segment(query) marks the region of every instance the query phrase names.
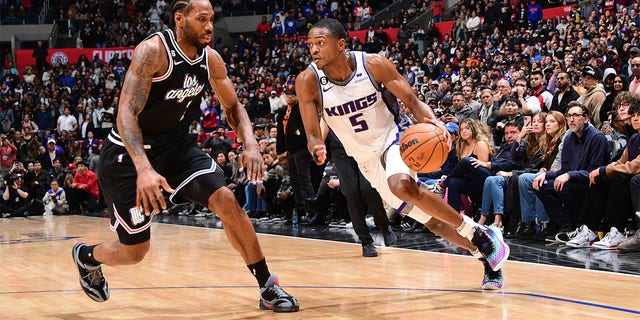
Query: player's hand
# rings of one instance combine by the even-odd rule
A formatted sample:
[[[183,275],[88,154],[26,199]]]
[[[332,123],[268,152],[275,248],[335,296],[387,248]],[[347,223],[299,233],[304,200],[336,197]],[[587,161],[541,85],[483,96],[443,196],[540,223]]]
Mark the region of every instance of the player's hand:
[[[264,161],[256,144],[255,147],[248,147],[242,152],[242,156],[243,164],[247,178],[255,184],[260,180],[264,179],[264,171],[263,169]]]
[[[596,183],[595,179],[600,175],[599,168],[597,168],[593,170],[589,173],[589,178],[590,184],[596,184]]]
[[[154,215],[160,213],[162,209],[166,209],[167,207],[164,197],[163,192],[173,193],[174,191],[169,185],[165,178],[152,169],[150,168],[138,173],[136,184],[137,184],[137,190],[136,205],[138,208],[142,207],[146,216]]]
[[[449,148],[449,150],[451,150],[453,142],[451,139],[451,136],[449,132],[446,128],[444,123],[427,117],[423,118],[424,123],[425,123],[434,125],[442,130],[444,134],[447,139],[447,144]]]
[[[324,144],[318,144],[313,147],[312,157],[317,165],[321,165],[324,164],[327,158],[327,154],[326,147]]]

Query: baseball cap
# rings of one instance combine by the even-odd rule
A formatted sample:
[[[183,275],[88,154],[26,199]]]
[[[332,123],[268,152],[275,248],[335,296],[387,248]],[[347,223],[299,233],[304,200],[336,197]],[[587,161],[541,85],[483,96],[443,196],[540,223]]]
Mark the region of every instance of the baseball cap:
[[[590,66],[586,66],[586,67],[582,69],[582,75],[585,76],[587,75],[592,77],[598,80],[602,80],[602,76],[600,70],[597,68],[593,68]]]
[[[459,128],[457,124],[453,122],[448,122],[447,124],[446,122],[445,128],[451,133],[458,133]]]
[[[640,48],[636,47],[632,47],[629,52],[633,54],[640,54]]]
[[[610,53],[614,53],[612,54],[618,55],[618,53],[616,49],[615,48],[611,48],[607,51]]]
[[[76,167],[77,166],[73,163],[69,163],[67,166],[68,169],[75,169]]]
[[[273,90],[269,93],[272,94],[276,94],[276,91],[273,91]]]
[[[285,94],[294,94],[296,93],[295,88],[295,86],[293,82],[288,82],[286,85],[285,90]]]
[[[56,144],[56,140],[54,139],[48,139],[47,144],[49,143],[53,143]]]

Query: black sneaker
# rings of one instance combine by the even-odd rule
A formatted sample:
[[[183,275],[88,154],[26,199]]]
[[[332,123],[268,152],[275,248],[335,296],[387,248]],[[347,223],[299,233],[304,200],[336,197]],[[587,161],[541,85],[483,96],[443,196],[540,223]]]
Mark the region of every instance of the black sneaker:
[[[533,220],[532,222],[524,222],[521,227],[516,234],[516,238],[517,237],[521,239],[529,239],[536,234],[536,224]]]
[[[392,229],[391,226],[387,226],[387,228],[381,230],[383,237],[385,246],[389,247],[395,244],[397,240],[397,236],[396,235]]]
[[[261,294],[259,307],[263,310],[272,310],[275,312],[295,312],[299,311],[299,304],[297,300],[282,289],[279,285],[278,279],[276,275],[271,275],[265,285],[265,287],[261,287],[260,290]]]
[[[556,223],[550,222],[545,225],[546,224],[540,224],[540,229],[536,234],[531,237],[531,240],[544,242],[545,241],[551,242],[555,242],[555,235],[559,232],[559,228]]]
[[[366,243],[362,244],[362,256],[365,257],[377,257],[377,254],[378,256],[375,246],[372,244],[374,243]]]
[[[79,282],[86,295],[95,301],[99,302],[103,302],[109,299],[110,294],[107,282],[103,275],[100,265],[96,266],[90,266],[82,263],[79,258],[80,248],[88,245],[85,243],[77,243],[72,250],[72,257],[78,269],[80,276]]]

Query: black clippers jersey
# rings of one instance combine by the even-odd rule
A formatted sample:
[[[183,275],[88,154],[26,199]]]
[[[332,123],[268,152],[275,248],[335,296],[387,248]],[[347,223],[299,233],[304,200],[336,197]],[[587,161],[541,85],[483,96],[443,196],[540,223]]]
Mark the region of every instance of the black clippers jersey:
[[[169,62],[166,73],[158,77],[154,77],[150,90],[147,102],[143,110],[138,117],[143,136],[155,136],[169,133],[186,134],[190,124],[195,120],[199,119],[201,111],[200,106],[205,87],[209,80],[209,72],[206,48],[200,50],[198,57],[194,60],[189,59],[183,52],[178,45],[172,30],[165,30],[150,36],[159,36],[163,43],[167,53]]]

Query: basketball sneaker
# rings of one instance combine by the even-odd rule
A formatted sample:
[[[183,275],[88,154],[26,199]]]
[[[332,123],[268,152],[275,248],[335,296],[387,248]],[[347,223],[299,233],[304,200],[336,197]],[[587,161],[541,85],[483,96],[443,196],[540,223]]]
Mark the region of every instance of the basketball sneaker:
[[[271,275],[264,286],[259,289],[261,294],[259,307],[263,310],[272,310],[275,312],[297,312],[299,309],[299,304],[297,300],[286,292],[280,287],[278,279],[276,275]]]
[[[79,282],[85,294],[95,301],[99,302],[103,302],[109,299],[110,294],[108,284],[102,273],[101,266],[93,266],[82,263],[79,258],[79,253],[81,248],[88,245],[85,243],[77,243],[72,250],[72,257],[78,269],[80,276]]]
[[[592,245],[593,248],[608,250],[616,249],[624,237],[625,236],[614,227],[611,227],[609,232],[599,241],[594,242]]]
[[[566,243],[567,246],[575,248],[586,248],[591,246],[598,238],[597,234],[590,230],[585,224],[580,227],[580,232],[572,239]]]
[[[482,289],[487,290],[499,290],[503,288],[504,283],[504,279],[501,270],[493,271],[491,267],[485,258],[478,259],[483,263],[484,267],[484,275],[482,283]]]
[[[362,256],[365,257],[377,257],[378,255],[375,246],[372,244],[374,243],[363,243],[362,246]]]
[[[640,251],[640,230],[635,232],[635,233],[632,237],[628,238],[623,241],[618,245],[617,249],[623,252],[631,252]]]
[[[477,247],[480,252],[486,259],[492,270],[498,271],[507,260],[510,252],[510,247],[504,242],[501,231],[483,225],[474,226],[473,236],[471,242]]]
[[[434,183],[436,184],[426,185],[426,189],[434,193],[440,197],[440,198],[444,198],[445,190],[446,189],[442,187],[439,182]]]
[[[382,233],[385,246],[389,247],[395,244],[397,240],[397,236],[396,235],[392,229],[393,228],[389,225],[386,229],[381,229],[381,233]]]
[[[573,230],[575,231],[567,232],[560,232],[556,234],[554,238],[558,242],[567,244],[566,243],[572,240],[581,232],[583,227],[587,227],[583,225]]]

